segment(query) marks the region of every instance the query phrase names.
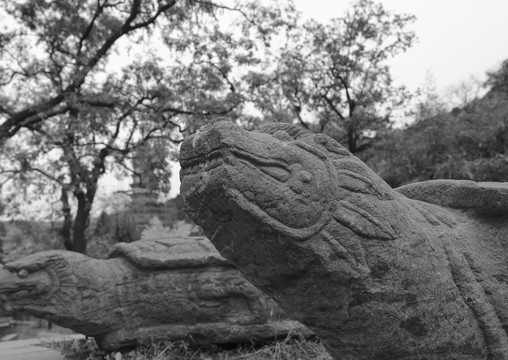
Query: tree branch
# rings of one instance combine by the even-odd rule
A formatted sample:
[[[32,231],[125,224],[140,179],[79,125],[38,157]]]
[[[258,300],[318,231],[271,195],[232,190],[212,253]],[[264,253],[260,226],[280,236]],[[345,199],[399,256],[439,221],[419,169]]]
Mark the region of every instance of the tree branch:
[[[49,174],[43,170],[38,168],[35,168],[29,165],[27,170],[32,171],[39,173],[49,179],[63,186],[64,184],[64,182],[63,182],[57,178]]]
[[[129,15],[121,27],[105,40],[102,45],[88,61],[77,69],[70,84],[59,94],[44,103],[29,108],[18,112],[13,115],[0,125],[0,140],[11,137],[19,131],[22,127],[42,121],[47,118],[61,113],[61,111],[52,111],[52,108],[60,104],[65,101],[68,95],[74,93],[83,85],[88,74],[109,51],[119,38],[137,29],[148,26],[154,23],[161,14],[171,8],[176,4],[176,0],[170,1],[164,5],[160,5],[156,13],[147,20],[134,25],[131,25],[140,12],[141,0],[133,0]]]
[[[127,32],[138,29],[144,27],[148,27],[148,26],[153,24],[159,16],[167,10],[174,6],[176,4],[176,0],[172,0],[167,3],[168,4],[163,5],[159,5],[159,7],[156,13],[151,17],[147,20],[145,21],[132,26],[129,25],[127,28]],[[139,0],[134,0],[134,2],[139,2]],[[139,5],[141,4],[138,4],[138,9],[136,10],[139,10]],[[129,23],[133,21],[135,19],[132,19]],[[133,3],[133,5],[133,10],[135,7]]]
[[[213,2],[207,1],[195,0],[196,3],[199,3],[203,5],[206,5],[217,8],[240,13],[248,22],[255,26],[258,30],[263,36],[263,39],[266,34],[266,31],[259,25],[246,14],[242,9],[230,7],[222,4],[217,4]]]
[[[69,104],[59,108],[52,108],[58,105],[63,101],[64,96],[57,96],[45,104],[39,104],[39,105],[23,111],[14,114],[2,124],[0,126],[0,140],[8,138],[12,136],[23,127],[27,127],[33,125],[46,119],[67,112],[70,108]]]
[[[86,29],[79,40],[77,53],[78,57],[77,56],[78,61],[80,60],[82,52],[82,50],[84,42],[89,36],[95,24],[95,22],[98,18],[104,9],[106,2],[102,5],[101,6],[100,0],[97,0],[97,7],[95,12],[91,20]]]
[[[211,61],[204,61],[201,63],[206,63],[208,64],[214,68],[220,73],[222,78],[229,84],[231,92],[234,93],[236,93],[235,85],[231,82],[227,76],[227,75],[220,67],[216,65]]]
[[[325,95],[321,95],[321,98],[325,100],[325,101],[329,106],[333,112],[337,115],[338,115],[341,120],[345,120],[345,118],[342,114],[336,107],[332,100],[330,99]]]

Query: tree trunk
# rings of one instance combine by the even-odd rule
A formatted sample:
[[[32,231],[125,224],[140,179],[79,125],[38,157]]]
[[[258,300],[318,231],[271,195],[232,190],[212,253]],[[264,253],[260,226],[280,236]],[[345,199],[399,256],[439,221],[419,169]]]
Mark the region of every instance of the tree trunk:
[[[64,240],[64,247],[68,250],[72,250],[72,236],[71,238],[72,232],[71,233],[72,225],[72,221],[71,210],[68,197],[67,187],[63,185],[61,192],[61,197],[63,217],[64,217],[63,224],[61,230],[61,234]]]
[[[94,165],[92,170],[88,170],[85,166],[80,163],[76,155],[71,151],[72,155],[69,160],[69,165],[71,173],[71,180],[74,187],[73,194],[77,201],[77,209],[74,221],[72,236],[72,244],[70,250],[84,254],[86,254],[87,246],[87,241],[85,232],[89,224],[91,209],[97,189],[98,181],[101,175],[104,174],[105,168],[104,164],[105,159],[109,152],[106,147],[100,151],[98,156],[94,161]],[[68,134],[69,142],[73,142],[72,138],[73,134]]]
[[[348,134],[347,132],[348,138],[348,148],[349,150],[352,154],[356,154],[357,152],[357,137],[355,132],[353,126],[350,126],[348,129]]]
[[[78,189],[73,193],[78,202],[76,215],[74,220],[73,235],[73,240],[72,251],[78,252],[86,255],[87,245],[87,241],[85,232],[88,226],[90,218],[90,214],[95,195],[97,190],[98,176],[93,176],[87,183],[85,192],[83,189]]]
[[[78,252],[86,255],[87,243],[85,233],[87,227],[89,222],[90,212],[92,204],[89,200],[90,195],[91,195],[93,201],[94,194],[87,194],[83,191],[75,192],[75,196],[78,202],[77,211],[75,216],[73,230],[73,234],[72,251]]]

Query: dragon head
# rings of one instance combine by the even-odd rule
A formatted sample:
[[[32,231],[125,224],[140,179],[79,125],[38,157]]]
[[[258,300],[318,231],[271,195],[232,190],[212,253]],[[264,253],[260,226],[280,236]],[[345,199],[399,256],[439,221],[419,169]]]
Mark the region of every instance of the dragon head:
[[[281,123],[268,124],[256,131],[247,131],[230,121],[217,121],[206,126],[199,132],[189,137],[181,145],[181,192],[185,200],[187,214],[202,226],[205,232],[224,255],[235,263],[246,258],[233,243],[238,238],[249,238],[264,239],[273,244],[287,239],[302,241],[318,235],[332,220],[365,237],[385,239],[393,239],[395,234],[392,228],[381,220],[376,206],[364,200],[365,195],[379,201],[392,199],[394,191],[364,164],[331,138],[322,134],[315,134],[297,126]],[[265,248],[266,254],[258,253],[257,257],[268,255],[268,252],[284,249],[284,246],[252,247],[253,253]]]
[[[331,192],[334,186],[331,174],[333,170],[323,154],[303,141],[296,140],[287,133],[280,131],[273,136],[266,133],[245,131],[233,123],[223,121],[212,125],[188,139],[182,146],[181,166],[182,192],[186,194],[189,203],[214,204],[214,208],[200,206],[187,208],[190,212],[199,211],[198,217],[213,218],[213,221],[224,222],[235,221],[236,214],[255,219],[282,233],[299,238],[311,236],[329,220],[330,203],[326,201],[326,194]]]

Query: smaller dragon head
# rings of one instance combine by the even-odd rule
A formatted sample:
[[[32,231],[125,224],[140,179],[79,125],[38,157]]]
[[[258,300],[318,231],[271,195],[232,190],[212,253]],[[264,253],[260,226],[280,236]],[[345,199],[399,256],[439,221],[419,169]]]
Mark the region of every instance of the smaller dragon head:
[[[0,310],[8,314],[17,310],[22,310],[26,308],[40,308],[42,311],[44,306],[42,303],[59,287],[58,280],[53,272],[48,265],[49,257],[43,261],[42,257],[32,255],[17,261],[12,262],[2,266],[0,270]]]
[[[89,264],[92,260],[82,254],[67,251],[51,250],[36,253],[6,264],[0,270],[0,312],[11,314],[19,311],[23,311],[32,315],[45,318],[62,326],[68,327],[83,333],[100,333],[106,331],[93,325],[93,317],[84,310],[88,305],[86,297],[93,293],[93,288],[100,286],[100,278],[92,271],[99,268]]]

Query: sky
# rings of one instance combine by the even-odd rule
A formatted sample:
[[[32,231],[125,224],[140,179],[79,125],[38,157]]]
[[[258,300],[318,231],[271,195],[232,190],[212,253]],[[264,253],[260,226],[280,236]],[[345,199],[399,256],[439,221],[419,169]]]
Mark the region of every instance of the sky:
[[[482,78],[486,71],[496,69],[504,59],[508,58],[508,42],[506,38],[508,31],[508,0],[380,0],[384,7],[392,12],[412,14],[417,18],[410,28],[415,31],[418,41],[405,53],[398,56],[391,61],[392,76],[397,84],[404,84],[413,90],[423,85],[429,71],[433,76],[438,92],[443,92],[447,88],[467,79],[472,75]],[[337,0],[293,0],[296,6],[306,18],[313,18],[321,22],[327,22],[330,18],[342,16],[351,1]],[[179,192],[179,167],[176,163],[173,167],[170,197],[176,196]]]
[[[437,89],[443,91],[448,87],[467,79],[472,75],[483,77],[486,71],[497,68],[503,59],[508,58],[508,42],[506,38],[508,31],[508,0],[380,0],[385,9],[398,13],[415,14],[416,20],[411,27],[416,33],[418,40],[407,52],[393,59],[391,68],[395,81],[406,84],[409,88],[415,88],[423,84],[428,70],[432,73],[436,82]],[[325,22],[331,18],[341,16],[351,1],[337,0],[293,0],[296,6],[306,17]]]

